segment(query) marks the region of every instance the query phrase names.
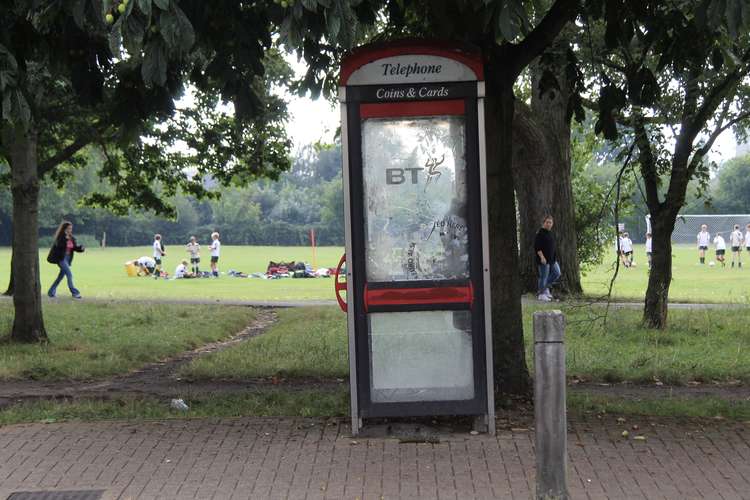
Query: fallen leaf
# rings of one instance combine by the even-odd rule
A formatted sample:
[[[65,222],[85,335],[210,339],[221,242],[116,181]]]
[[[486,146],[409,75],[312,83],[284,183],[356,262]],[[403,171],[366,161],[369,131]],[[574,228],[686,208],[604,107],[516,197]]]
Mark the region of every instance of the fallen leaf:
[[[629,431],[627,430],[623,430],[621,434],[622,437],[624,438],[628,438],[629,435]]]
[[[622,417],[618,417],[620,418],[617,418],[617,422],[620,423],[625,423],[626,421],[626,419]]]
[[[634,437],[634,440],[644,441],[646,440],[646,436],[640,435]]]
[[[473,431],[470,431],[470,435],[473,435],[474,436],[479,434],[479,432],[475,430],[471,430]]]

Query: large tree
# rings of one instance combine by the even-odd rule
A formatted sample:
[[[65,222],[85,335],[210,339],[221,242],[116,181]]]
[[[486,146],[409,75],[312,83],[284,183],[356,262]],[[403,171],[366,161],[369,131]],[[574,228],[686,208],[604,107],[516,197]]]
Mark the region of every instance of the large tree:
[[[332,44],[341,39],[325,26],[352,12],[348,5],[337,4],[336,12],[317,11],[315,2],[305,2],[308,11],[298,2],[291,8],[279,4],[192,0],[37,0],[9,0],[0,5],[0,162],[8,163],[13,205],[13,260],[15,317],[11,337],[18,341],[46,340],[40,289],[38,253],[38,209],[40,180],[48,176],[60,183],[83,149],[95,144],[107,157],[100,174],[107,179],[113,191],[93,194],[88,201],[122,211],[133,204],[170,212],[162,197],[178,190],[195,195],[207,195],[202,178],[208,175],[222,183],[245,182],[260,176],[274,176],[287,165],[288,142],[283,131],[284,103],[269,93],[270,85],[279,83],[265,79],[266,67],[278,58],[269,57],[273,35],[291,18],[304,19],[307,29],[299,41],[302,46],[318,43],[326,31]],[[188,89],[193,98],[179,108],[176,103]],[[218,103],[232,103],[230,112]]]
[[[688,186],[692,179],[705,183],[709,177],[706,156],[721,133],[733,126],[743,125],[750,116],[747,87],[750,70],[750,39],[746,30],[750,22],[750,4],[742,0],[690,0],[642,2],[615,0],[607,3],[606,9],[591,10],[592,18],[607,19],[606,27],[593,23],[589,27],[593,33],[601,32],[602,45],[592,45],[592,59],[601,69],[597,130],[610,139],[616,139],[620,131],[634,145],[646,202],[651,218],[653,241],[652,265],[645,299],[644,322],[648,327],[663,328],[667,325],[668,297],[672,276],[672,257],[671,236],[678,213],[685,203]]]

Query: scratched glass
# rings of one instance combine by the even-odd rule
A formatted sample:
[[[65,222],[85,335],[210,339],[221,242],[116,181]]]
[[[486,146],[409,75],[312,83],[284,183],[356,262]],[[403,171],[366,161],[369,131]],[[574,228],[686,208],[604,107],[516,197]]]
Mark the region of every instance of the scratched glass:
[[[368,281],[388,281],[464,279],[469,277],[469,252],[467,218],[467,196],[465,150],[465,122],[462,116],[438,116],[436,117],[389,119],[365,119],[362,125],[362,144],[365,212],[366,270]]]
[[[475,396],[471,330],[471,311],[426,311],[424,312],[382,313],[368,313],[370,348],[370,371],[372,375],[370,385],[371,400],[376,403],[460,400],[470,400]]]

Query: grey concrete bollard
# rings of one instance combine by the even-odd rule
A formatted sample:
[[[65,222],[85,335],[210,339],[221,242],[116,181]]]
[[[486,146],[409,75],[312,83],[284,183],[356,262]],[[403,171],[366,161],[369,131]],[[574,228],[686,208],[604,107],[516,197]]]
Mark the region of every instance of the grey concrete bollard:
[[[564,340],[565,318],[561,311],[556,310],[534,312],[533,319],[535,350],[535,373],[534,392],[535,414],[536,478],[536,499],[541,500],[566,500],[570,498],[567,485],[567,436],[565,351]]]

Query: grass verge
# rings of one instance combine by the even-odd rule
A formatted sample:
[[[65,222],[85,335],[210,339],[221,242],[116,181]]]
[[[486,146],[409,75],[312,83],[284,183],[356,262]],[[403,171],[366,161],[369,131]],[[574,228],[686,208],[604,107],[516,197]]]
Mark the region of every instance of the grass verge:
[[[0,411],[0,425],[9,425],[19,423],[50,423],[68,421],[135,420],[155,419],[226,418],[250,416],[344,417],[349,413],[349,395],[346,387],[332,391],[316,390],[304,390],[266,389],[251,393],[241,394],[199,396],[186,400],[191,410],[183,413],[171,409],[167,400],[146,399],[84,400],[44,400],[27,402],[8,407]],[[705,418],[750,421],[750,401],[732,401],[716,398],[689,398],[623,399],[605,396],[572,393],[567,396],[569,418],[585,418],[593,414],[673,418]]]
[[[346,317],[338,308],[332,307],[278,309],[278,321],[263,335],[226,350],[197,358],[181,369],[181,377],[192,379],[236,379],[277,376],[288,377],[348,377],[348,353],[346,327]]]
[[[599,414],[604,413],[620,415],[685,418],[714,418],[734,420],[750,420],[750,401],[742,400],[729,400],[711,397],[691,398],[672,398],[626,399],[607,396],[573,393],[567,395],[568,411],[570,415]]]
[[[232,335],[247,326],[255,317],[255,310],[245,307],[221,307],[186,305],[155,305],[112,303],[74,303],[64,302],[45,305],[45,321],[50,341],[47,345],[30,345],[10,344],[7,339],[12,323],[13,311],[11,303],[0,303],[0,321],[5,335],[0,341],[0,380],[29,379],[50,380],[79,380],[105,377],[130,371],[150,362],[154,362]]]
[[[669,327],[661,332],[641,327],[642,311],[627,309],[612,309],[605,323],[600,316],[605,312],[601,307],[562,307],[566,320],[566,362],[568,376],[585,380],[615,383],[625,381],[638,384],[661,382],[669,384],[684,385],[690,382],[750,383],[750,331],[746,326],[749,309],[702,309],[669,311]],[[532,314],[535,308],[527,308],[524,315],[528,366],[533,367],[533,341]]]
[[[49,423],[65,421],[127,420],[218,417],[265,416],[337,417],[348,414],[348,388],[332,391],[310,390],[287,391],[283,390],[267,389],[245,394],[211,395],[197,397],[185,400],[190,408],[186,413],[170,409],[169,400],[146,399],[85,400],[41,400],[22,403],[0,410],[0,426],[26,422]]]

